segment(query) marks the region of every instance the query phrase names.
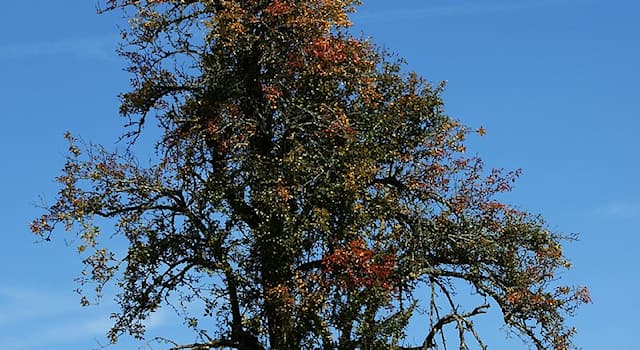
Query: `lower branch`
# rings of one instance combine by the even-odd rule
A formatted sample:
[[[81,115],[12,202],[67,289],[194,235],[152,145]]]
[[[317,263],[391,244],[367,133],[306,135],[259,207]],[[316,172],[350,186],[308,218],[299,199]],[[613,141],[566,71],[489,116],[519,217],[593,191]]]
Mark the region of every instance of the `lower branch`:
[[[453,313],[447,315],[439,319],[436,323],[431,329],[424,342],[422,346],[410,347],[402,347],[401,350],[426,350],[434,347],[435,343],[434,339],[436,335],[442,331],[443,327],[450,323],[457,322],[462,322],[468,325],[467,318],[480,314],[486,313],[486,310],[491,306],[488,304],[484,304],[477,307],[471,311],[463,314]]]

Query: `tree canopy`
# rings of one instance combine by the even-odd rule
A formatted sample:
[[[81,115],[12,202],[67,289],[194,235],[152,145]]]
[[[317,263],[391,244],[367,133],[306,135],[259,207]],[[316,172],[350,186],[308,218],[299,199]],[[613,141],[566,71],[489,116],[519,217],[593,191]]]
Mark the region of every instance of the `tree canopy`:
[[[143,338],[145,318],[169,303],[198,335],[193,344],[166,343],[170,349],[430,349],[474,346],[487,347],[474,327],[473,317],[492,309],[503,316],[504,324],[538,349],[569,350],[574,329],[565,320],[579,304],[590,301],[586,288],[560,285],[556,273],[570,267],[560,246],[566,237],[550,230],[541,217],[502,203],[496,196],[510,190],[519,172],[484,169],[481,159],[466,154],[464,138],[475,132],[443,112],[442,88],[403,68],[402,61],[349,31],[349,15],[359,4],[359,0],[108,0],[103,11],[123,10],[131,25],[122,32],[121,54],[128,60],[133,89],[121,95],[121,114],[128,120],[122,138],[129,146],[125,151],[112,151],[98,145],[84,144],[68,133],[69,151],[62,175],[56,179],[62,185],[57,199],[30,228],[46,240],[59,225],[77,236],[86,267],[80,278],[84,304],[89,304],[110,281],[119,291],[116,297],[120,307],[108,336],[115,343],[124,333]],[[133,152],[140,137],[156,137],[156,157],[143,166]],[[418,313],[427,317],[420,344],[408,344],[405,330]],[[109,236],[125,237],[129,246],[125,253],[109,248]],[[455,289],[465,285],[474,292],[473,303],[459,300]],[[158,124],[161,133],[148,131],[149,123]]]

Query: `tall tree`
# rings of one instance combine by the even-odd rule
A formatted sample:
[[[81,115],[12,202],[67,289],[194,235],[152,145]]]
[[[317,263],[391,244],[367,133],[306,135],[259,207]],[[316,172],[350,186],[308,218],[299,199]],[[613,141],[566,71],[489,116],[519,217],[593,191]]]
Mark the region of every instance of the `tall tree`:
[[[443,113],[442,85],[433,86],[414,73],[405,73],[401,64],[370,42],[350,35],[348,14],[360,3],[353,0],[107,0],[105,11],[124,9],[132,25],[122,32],[121,54],[129,60],[133,90],[122,95],[121,114],[129,120],[123,137],[131,145],[126,152],[112,152],[95,145],[82,146],[68,133],[70,145],[58,199],[32,225],[33,232],[47,239],[59,224],[79,237],[78,251],[86,255],[82,281],[85,305],[112,280],[118,289],[119,311],[109,335],[114,342],[125,333],[142,338],[145,318],[162,306],[170,303],[198,334],[196,344],[169,344],[170,349],[437,349],[476,343],[486,348],[471,319],[493,307],[503,315],[504,323],[538,349],[570,349],[573,331],[564,319],[589,298],[586,289],[558,285],[555,275],[569,266],[560,248],[564,237],[549,230],[541,218],[499,202],[494,195],[510,190],[518,172],[486,171],[480,159],[465,156],[464,139],[473,131]],[[156,135],[145,128],[153,117],[160,128],[155,161],[144,167],[132,154],[137,138]],[[406,344],[406,327],[420,312],[428,317],[420,344]],[[128,240],[128,251],[120,255],[109,249],[105,237],[122,236]],[[455,288],[471,287],[475,304],[457,299]]]

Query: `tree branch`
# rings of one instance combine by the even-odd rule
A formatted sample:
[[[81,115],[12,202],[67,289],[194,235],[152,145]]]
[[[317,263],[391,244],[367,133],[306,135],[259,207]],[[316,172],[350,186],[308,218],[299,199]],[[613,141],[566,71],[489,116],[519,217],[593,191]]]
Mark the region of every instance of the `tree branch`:
[[[434,347],[435,345],[434,339],[437,334],[442,331],[443,327],[450,323],[457,322],[466,322],[467,318],[471,317],[475,315],[486,313],[486,310],[491,306],[488,304],[483,304],[468,312],[463,314],[459,314],[455,312],[448,314],[437,321],[435,325],[433,325],[422,346],[408,347],[402,347],[401,350],[427,350]]]

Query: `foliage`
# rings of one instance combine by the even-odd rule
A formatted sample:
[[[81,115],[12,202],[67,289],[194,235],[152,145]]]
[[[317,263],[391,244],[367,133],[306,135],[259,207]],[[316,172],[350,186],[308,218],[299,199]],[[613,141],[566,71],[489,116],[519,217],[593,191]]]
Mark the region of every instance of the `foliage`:
[[[494,304],[502,314],[506,325],[539,349],[568,350],[573,332],[564,319],[578,304],[590,301],[586,289],[559,286],[554,276],[569,266],[560,249],[563,237],[548,230],[541,218],[500,203],[495,196],[510,189],[519,172],[485,171],[479,158],[465,156],[464,140],[472,131],[443,113],[442,85],[433,86],[414,73],[404,73],[400,63],[368,41],[350,35],[348,14],[358,5],[358,0],[108,0],[105,11],[124,9],[130,19],[130,28],[124,31],[121,52],[130,62],[133,90],[122,95],[121,113],[129,120],[124,136],[133,145],[145,132],[149,117],[156,120],[162,132],[156,143],[157,160],[143,167],[130,152],[110,152],[94,144],[83,147],[68,133],[70,146],[57,201],[30,228],[46,239],[58,224],[78,235],[86,266],[81,283],[93,285],[99,296],[107,282],[116,282],[120,307],[109,335],[114,342],[124,333],[142,338],[145,318],[166,303],[172,304],[198,334],[197,344],[173,344],[173,349],[431,349],[446,345],[446,335],[458,335],[461,350],[466,348],[467,336],[486,349],[471,320]],[[413,315],[422,312],[429,314],[423,344],[406,345],[405,330]],[[95,218],[111,219],[114,234],[129,241],[127,253],[119,255],[102,244],[103,230],[112,226],[96,224]],[[455,286],[468,285],[475,291],[477,307],[465,310],[455,293]]]

